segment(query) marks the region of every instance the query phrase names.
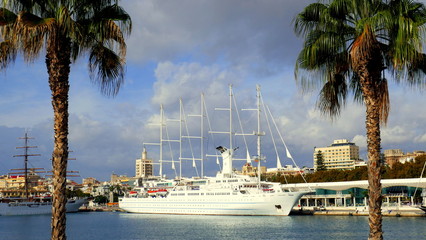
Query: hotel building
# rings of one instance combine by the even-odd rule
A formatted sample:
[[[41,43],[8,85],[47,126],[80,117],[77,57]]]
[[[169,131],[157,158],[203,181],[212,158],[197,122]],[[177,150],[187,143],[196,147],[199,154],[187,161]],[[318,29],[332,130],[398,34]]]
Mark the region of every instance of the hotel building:
[[[327,171],[333,169],[344,170],[350,170],[355,168],[355,163],[359,158],[359,147],[345,139],[341,139],[339,140],[334,140],[333,144],[327,147],[315,147],[313,155],[314,169],[317,170],[317,155],[320,150],[323,158],[323,163]]]

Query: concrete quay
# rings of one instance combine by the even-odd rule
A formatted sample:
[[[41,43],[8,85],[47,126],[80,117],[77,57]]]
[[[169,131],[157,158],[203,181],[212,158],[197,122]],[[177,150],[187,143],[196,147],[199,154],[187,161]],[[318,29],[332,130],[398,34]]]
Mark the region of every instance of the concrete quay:
[[[79,212],[125,212],[117,206],[84,206],[79,209]]]
[[[368,207],[361,206],[363,207],[325,207],[327,208],[321,207],[294,207],[292,211],[291,210],[291,215],[318,215],[341,216],[367,216],[369,215],[368,211]],[[384,206],[386,207],[382,207],[382,216],[389,217],[426,217],[426,213],[420,209],[415,207],[410,206],[396,207],[390,207]]]

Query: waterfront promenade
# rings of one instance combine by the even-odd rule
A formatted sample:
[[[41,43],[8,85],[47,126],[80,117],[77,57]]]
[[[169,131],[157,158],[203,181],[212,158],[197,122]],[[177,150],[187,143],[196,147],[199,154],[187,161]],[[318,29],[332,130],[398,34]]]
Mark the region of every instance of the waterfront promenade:
[[[365,207],[329,207],[325,208],[313,207],[297,207],[297,206],[292,209],[291,215],[304,215],[343,216],[368,216],[368,209]],[[383,216],[392,217],[426,217],[426,213],[418,208],[409,206],[397,207],[394,206],[390,207],[382,206],[382,212]],[[125,212],[117,206],[85,206],[80,208],[79,212]]]
[[[332,207],[334,206],[323,208],[325,207],[301,207],[295,206],[290,214],[295,215],[321,215],[328,216],[326,215],[333,216],[368,216],[368,207],[361,206],[357,207],[350,206],[344,207]],[[426,217],[426,213],[420,209],[416,207],[408,206],[401,206],[403,207],[395,206],[382,206],[382,215],[386,217]]]

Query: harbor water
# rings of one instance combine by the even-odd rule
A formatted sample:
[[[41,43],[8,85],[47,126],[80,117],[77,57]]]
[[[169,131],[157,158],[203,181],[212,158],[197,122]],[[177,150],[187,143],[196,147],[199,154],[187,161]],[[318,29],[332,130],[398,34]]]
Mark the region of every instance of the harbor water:
[[[316,240],[329,239],[367,239],[368,233],[368,219],[364,216],[297,216],[275,217],[229,216],[202,216],[180,215],[156,215],[134,214],[118,212],[82,212],[78,213],[67,214],[67,238],[71,240],[89,239],[93,240],[118,239],[123,240],[146,239],[171,239],[175,240],[184,239],[296,239],[311,239]],[[1,239],[16,240],[43,240],[50,239],[50,215],[40,215],[38,216],[0,216]],[[385,217],[383,221],[384,239],[426,239],[426,217]]]

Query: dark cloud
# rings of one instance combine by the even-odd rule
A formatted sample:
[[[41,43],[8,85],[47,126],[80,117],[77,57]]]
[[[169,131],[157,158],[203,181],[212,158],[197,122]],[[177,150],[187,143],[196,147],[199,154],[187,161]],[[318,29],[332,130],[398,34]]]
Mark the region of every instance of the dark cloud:
[[[186,1],[128,1],[122,2],[133,18],[134,22],[134,30],[129,42],[129,58],[138,61],[159,61],[180,59],[183,55],[189,58],[197,57],[212,62],[224,60],[233,64],[245,64],[264,68],[269,64],[276,68],[284,64],[293,64],[302,42],[294,35],[292,27],[292,20],[305,6],[314,1],[286,1],[282,0],[262,1],[229,1],[225,0],[215,1],[204,0],[200,1],[184,0]]]

